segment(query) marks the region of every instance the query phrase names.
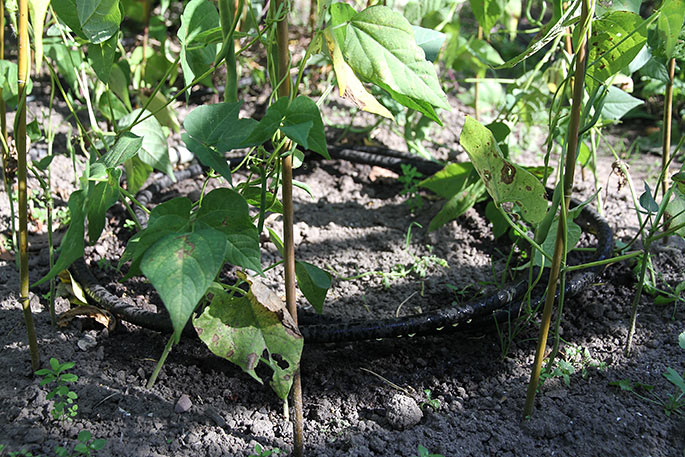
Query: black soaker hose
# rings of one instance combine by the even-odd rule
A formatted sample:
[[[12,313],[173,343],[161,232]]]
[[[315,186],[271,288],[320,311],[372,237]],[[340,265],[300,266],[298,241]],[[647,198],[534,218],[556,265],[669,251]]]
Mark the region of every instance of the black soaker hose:
[[[442,329],[467,328],[496,319],[501,320],[517,315],[523,305],[528,286],[527,281],[522,280],[514,284],[506,286],[487,296],[473,300],[457,308],[450,305],[433,312],[396,318],[343,322],[330,322],[306,325],[301,323],[300,329],[307,343],[323,343],[353,341],[439,333]],[[172,326],[168,315],[143,310],[117,297],[98,284],[82,258],[72,265],[72,272],[83,287],[86,293],[95,303],[130,323],[161,332],[172,332]],[[426,175],[433,174],[444,167],[438,163],[420,159],[401,152],[375,148],[355,148],[329,147],[332,158],[384,167],[400,173],[402,164],[410,164]],[[613,245],[613,234],[607,222],[590,207],[585,205],[575,222],[587,232],[593,233],[598,240],[592,261],[600,261],[610,257]],[[592,267],[569,275],[566,282],[565,296],[569,297],[577,294],[593,281],[603,267]],[[165,176],[139,192],[137,199],[146,206],[155,194],[173,183],[171,179]],[[203,169],[197,164],[175,173],[177,181],[201,175]],[[541,302],[543,296],[537,295],[530,300],[534,304]],[[185,333],[194,334],[192,327],[188,326]],[[145,214],[139,214],[144,220]]]

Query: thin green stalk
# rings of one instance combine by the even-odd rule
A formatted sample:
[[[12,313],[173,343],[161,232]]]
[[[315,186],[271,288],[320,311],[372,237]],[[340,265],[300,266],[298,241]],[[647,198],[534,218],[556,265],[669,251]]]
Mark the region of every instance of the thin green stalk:
[[[174,342],[174,335],[171,335],[156,366],[147,383],[146,386],[147,389],[151,389],[153,387],[156,380],[173,346]]]
[[[480,86],[479,81],[481,79],[485,76],[484,72],[478,71],[475,83],[474,84],[474,103],[475,119],[480,121],[479,104],[479,90]],[[479,25],[477,31],[477,36],[478,40],[482,40],[483,36],[483,29],[481,25]]]
[[[646,275],[649,252],[649,243],[644,247],[638,280],[637,288],[631,304],[631,317],[628,335],[626,339],[626,343],[624,349],[624,355],[629,356],[632,349],[632,340],[636,330],[637,310],[638,310]]]
[[[578,23],[581,39],[577,49],[572,102],[566,156],[565,168],[563,178],[563,191],[564,205],[562,209],[562,217],[566,217],[568,213],[574,179],[575,164],[578,150],[581,112],[584,89],[585,72],[587,60],[587,39],[590,29],[594,4],[593,0],[583,0],[580,19]],[[557,285],[562,265],[562,260],[566,250],[564,223],[558,223],[553,259],[546,293],[542,319],[534,364],[529,385],[523,416],[528,417],[532,412],[549,331]]]
[[[18,54],[18,94],[19,104],[17,112],[17,128],[15,132],[15,140],[18,158],[18,196],[19,226],[19,254],[20,276],[20,300],[23,309],[32,363],[33,372],[40,368],[40,361],[34,323],[29,300],[28,241],[28,219],[27,186],[26,109],[26,84],[29,78],[30,54],[28,31],[28,0],[19,0],[19,14],[18,33],[19,37]]]
[[[51,186],[52,182],[51,175],[51,166],[48,166],[47,170],[45,197],[47,201],[48,246],[49,266],[51,271],[55,261],[55,255],[53,243],[52,214],[53,216],[54,203],[51,192]],[[55,90],[54,79],[51,74],[51,87],[49,103],[48,118],[48,125],[46,134],[48,147],[48,155],[52,157],[55,133],[52,124],[52,118]],[[56,281],[54,277],[50,281],[50,301],[49,306],[52,328],[56,328],[57,321],[55,307]]]
[[[10,209],[11,227],[10,249],[15,249],[16,243],[15,237],[16,235],[16,217],[14,207],[14,203],[12,197],[11,180],[8,174],[9,168],[10,151],[7,145],[7,130],[6,105],[3,96],[3,91],[0,86],[0,135],[2,138],[3,147],[1,156],[3,183],[8,197],[8,201]],[[5,25],[4,0],[0,0],[0,60],[4,59],[4,33]]]
[[[293,230],[294,218],[292,195],[293,190],[292,181],[292,154],[289,154],[282,159],[283,212],[284,256],[286,304],[290,313],[296,324],[298,323],[296,296],[294,238]],[[277,65],[278,97],[289,97],[291,92],[291,82],[289,73],[290,57],[288,46],[288,7],[284,0],[276,0],[273,4],[273,14],[285,7],[285,14],[280,15],[277,24]],[[293,405],[294,409],[293,432],[294,439],[293,446],[293,456],[302,457],[304,453],[303,408],[301,377],[299,369],[294,373],[293,386]]]
[[[670,183],[668,170],[670,162],[671,132],[673,100],[673,86],[675,70],[675,58],[671,58],[668,65],[668,70],[669,80],[666,86],[664,111],[663,116],[663,128],[662,151],[662,169],[664,173],[664,178],[662,182],[662,194],[665,195]]]
[[[610,258],[599,261],[590,262],[578,265],[575,265],[566,267],[565,271],[569,272],[600,266],[608,265],[608,264],[620,262],[631,259],[638,256],[642,254],[642,251],[634,251],[623,255]]]
[[[597,140],[596,129],[590,129],[590,137],[591,153],[589,161],[589,164],[591,164],[591,172],[592,170],[594,184],[596,189],[600,189],[599,177],[597,171],[597,153],[598,145]],[[599,192],[597,192],[597,198],[596,196],[597,206],[597,210],[600,215],[604,215],[602,200]]]

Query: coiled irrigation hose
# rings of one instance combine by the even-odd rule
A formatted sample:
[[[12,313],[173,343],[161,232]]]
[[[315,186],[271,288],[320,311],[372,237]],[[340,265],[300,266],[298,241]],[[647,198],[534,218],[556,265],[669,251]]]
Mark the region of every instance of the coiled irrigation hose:
[[[513,284],[507,285],[488,295],[471,301],[458,307],[448,304],[436,311],[403,317],[343,322],[335,321],[307,324],[301,319],[300,330],[307,343],[324,343],[354,341],[440,333],[444,329],[471,328],[475,325],[502,320],[517,315],[526,301],[525,296],[528,290],[528,281],[521,280]],[[122,319],[139,326],[162,332],[172,332],[172,326],[168,315],[144,310],[123,300],[99,285],[83,259],[79,259],[72,266],[72,272],[81,284],[88,297],[98,305]],[[329,147],[332,158],[382,167],[401,173],[401,164],[412,165],[423,174],[431,175],[444,167],[439,163],[421,159],[409,154],[380,148],[366,147],[355,148]],[[612,232],[606,221],[588,205],[583,208],[575,221],[586,232],[593,233],[597,241],[592,261],[606,260],[612,254],[613,240]],[[602,266],[596,266],[569,274],[566,281],[565,296],[569,297],[577,294],[594,281]],[[175,182],[165,175],[138,193],[137,198],[143,205],[149,204],[153,196]],[[199,165],[193,165],[187,169],[175,173],[176,181],[188,179],[202,174],[203,170]],[[536,305],[544,298],[539,294],[531,298],[531,304]],[[189,326],[185,328],[188,334],[194,334],[193,327]],[[141,210],[137,215],[144,220],[146,216]],[[326,316],[318,316],[317,321],[323,320]]]

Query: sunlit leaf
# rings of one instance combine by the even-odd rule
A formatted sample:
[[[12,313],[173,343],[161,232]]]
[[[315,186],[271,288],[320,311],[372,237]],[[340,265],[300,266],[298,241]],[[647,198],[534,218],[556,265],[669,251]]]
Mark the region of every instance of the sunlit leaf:
[[[173,170],[169,156],[167,138],[161,126],[155,117],[150,115],[150,111],[144,111],[139,122],[130,129],[131,132],[143,138],[142,146],[138,154],[140,160],[156,169],[165,173],[174,180]],[[137,118],[141,110],[137,109],[119,121],[120,126],[127,127]]]
[[[460,144],[464,147],[495,203],[499,206],[507,202],[512,202],[518,206],[524,219],[534,224],[539,222],[544,218],[547,208],[546,192],[543,185],[535,176],[523,168],[504,159],[494,138],[492,132],[468,115],[460,137]]]
[[[416,43],[412,26],[402,15],[384,6],[374,6],[357,13],[346,4],[336,3],[331,6],[332,24],[335,38],[342,51],[345,60],[362,81],[374,83],[388,92],[395,100],[408,107],[420,111],[435,121],[440,122],[433,107],[450,109],[447,99],[440,86],[434,66],[426,60],[424,52]]]
[[[91,43],[96,44],[101,43],[109,39],[118,31],[122,18],[121,12],[119,8],[119,0],[76,0],[76,8],[82,31],[87,37]]]
[[[599,84],[606,82],[610,77],[628,66],[639,53],[647,41],[647,29],[643,24],[643,19],[637,14],[626,11],[613,11],[593,22],[591,35],[588,42],[589,47],[587,75],[586,82],[590,91]],[[574,38],[576,44],[578,41],[577,28]]]

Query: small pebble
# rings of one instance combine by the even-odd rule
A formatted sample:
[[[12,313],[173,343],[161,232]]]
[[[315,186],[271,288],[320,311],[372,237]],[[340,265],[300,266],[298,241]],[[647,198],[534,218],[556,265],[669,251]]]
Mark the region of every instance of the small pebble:
[[[174,408],[174,411],[179,414],[189,411],[192,406],[192,402],[188,396],[189,395],[183,394],[178,400]]]
[[[418,424],[423,417],[423,413],[414,399],[405,395],[399,394],[395,394],[390,400],[386,407],[386,418],[392,427],[398,430],[402,430]]]
[[[96,338],[93,334],[89,332],[84,335],[77,343],[77,345],[82,351],[86,352],[91,349],[97,346],[97,342]]]

